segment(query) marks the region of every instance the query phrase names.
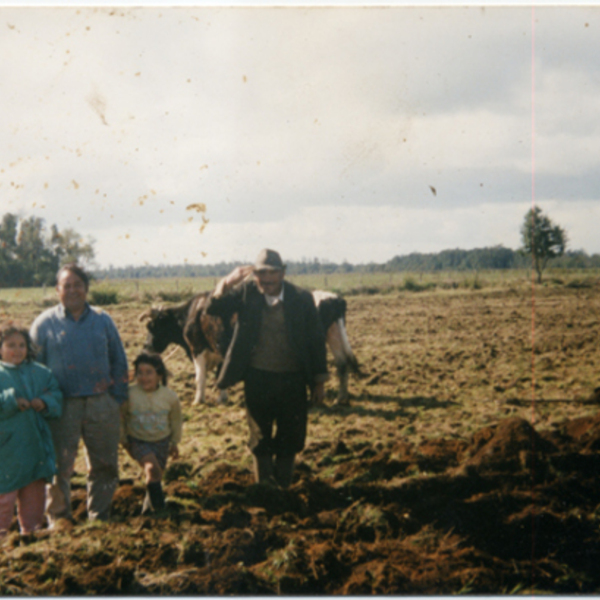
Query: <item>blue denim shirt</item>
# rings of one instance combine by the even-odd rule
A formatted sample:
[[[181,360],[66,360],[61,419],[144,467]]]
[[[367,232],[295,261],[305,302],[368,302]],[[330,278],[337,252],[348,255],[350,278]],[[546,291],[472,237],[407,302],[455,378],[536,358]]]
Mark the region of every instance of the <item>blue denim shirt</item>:
[[[119,405],[127,399],[128,379],[128,366],[124,349],[114,322],[107,313],[87,305],[83,313],[77,321],[60,305],[45,311],[35,319],[31,327],[30,333],[34,342],[39,348],[37,360],[49,367],[56,377],[65,398],[96,395],[107,392],[113,395]]]

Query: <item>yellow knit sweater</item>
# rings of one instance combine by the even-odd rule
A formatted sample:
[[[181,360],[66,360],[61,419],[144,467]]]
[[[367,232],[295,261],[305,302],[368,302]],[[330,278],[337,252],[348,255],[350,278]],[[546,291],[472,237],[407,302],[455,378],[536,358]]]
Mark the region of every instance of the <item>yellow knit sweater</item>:
[[[167,387],[160,385],[154,392],[148,393],[136,384],[132,384],[129,388],[129,398],[121,407],[121,443],[126,443],[128,435],[140,440],[151,442],[155,442],[170,436],[172,445],[176,445],[181,441],[182,427],[182,415],[180,402],[176,393]]]

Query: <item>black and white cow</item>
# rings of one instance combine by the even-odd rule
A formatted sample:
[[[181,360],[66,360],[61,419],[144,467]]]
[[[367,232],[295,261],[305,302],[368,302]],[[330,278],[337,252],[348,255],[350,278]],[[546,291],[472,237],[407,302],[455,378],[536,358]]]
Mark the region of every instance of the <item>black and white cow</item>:
[[[208,370],[220,365],[233,335],[233,322],[223,323],[220,318],[206,314],[205,308],[209,293],[202,293],[188,301],[169,307],[152,308],[140,315],[140,321],[147,321],[148,334],[143,348],[153,352],[161,353],[172,343],[183,347],[190,359],[194,362],[196,378],[196,392],[193,404],[204,403],[206,395],[206,379]],[[314,291],[313,295],[326,338],[326,342],[333,355],[339,380],[338,403],[346,403],[348,398],[348,376],[350,371],[359,372],[358,364],[349,343],[345,325],[346,301],[338,295],[322,291]],[[223,404],[227,399],[227,391],[221,390],[219,401]]]
[[[349,342],[345,325],[347,304],[345,299],[334,293],[318,290],[312,292],[315,303],[326,337],[326,342],[333,355],[339,382],[337,403],[344,404],[348,403],[348,384],[349,372],[359,373],[359,366]]]
[[[169,307],[154,307],[140,315],[139,321],[147,321],[147,337],[143,349],[161,354],[170,344],[176,344],[182,347],[195,366],[196,391],[193,405],[205,402],[207,371],[219,366],[233,334],[231,323],[223,323],[220,318],[206,314],[204,309],[210,293],[201,293],[188,301]],[[227,390],[221,390],[219,401],[223,404],[227,399]]]

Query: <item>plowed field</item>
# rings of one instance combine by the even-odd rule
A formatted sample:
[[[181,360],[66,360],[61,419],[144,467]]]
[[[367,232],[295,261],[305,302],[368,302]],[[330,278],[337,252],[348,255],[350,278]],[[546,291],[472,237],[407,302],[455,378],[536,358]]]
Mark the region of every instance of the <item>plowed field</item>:
[[[170,359],[171,384],[182,400],[186,421],[180,459],[171,463],[166,475],[167,511],[161,519],[139,516],[144,490],[138,469],[123,453],[120,482],[110,523],[87,523],[85,511],[84,462],[80,459],[73,479],[75,523],[21,538],[15,521],[0,555],[0,593],[25,595],[86,594],[415,594],[600,593],[600,404],[589,400],[598,384],[599,347],[598,342],[599,286],[580,289],[551,285],[537,289],[533,304],[530,288],[506,287],[495,290],[350,296],[348,334],[364,373],[350,382],[351,404],[347,407],[334,406],[335,380],[329,382],[327,405],[310,409],[308,446],[299,457],[294,483],[287,491],[253,485],[240,387],[233,389],[229,405],[193,407],[193,369],[181,351]],[[144,340],[144,327],[136,319],[145,306],[132,302],[107,308],[121,332],[132,360]],[[41,308],[32,304],[3,305],[4,315],[28,323]]]

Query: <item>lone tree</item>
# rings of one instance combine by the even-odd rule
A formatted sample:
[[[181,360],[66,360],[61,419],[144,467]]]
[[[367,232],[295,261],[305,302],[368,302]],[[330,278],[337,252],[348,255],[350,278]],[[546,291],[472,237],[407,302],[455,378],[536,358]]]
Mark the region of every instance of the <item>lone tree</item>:
[[[534,207],[528,211],[521,229],[521,233],[523,246],[522,251],[532,256],[533,264],[538,276],[538,283],[542,282],[542,273],[551,258],[562,256],[564,254],[567,242],[567,236],[565,231],[559,225],[554,225],[550,218],[543,214],[539,207]]]

